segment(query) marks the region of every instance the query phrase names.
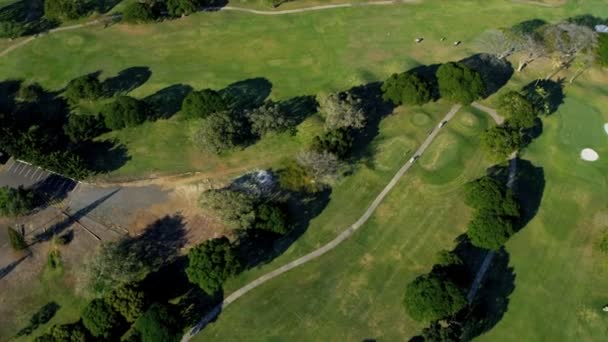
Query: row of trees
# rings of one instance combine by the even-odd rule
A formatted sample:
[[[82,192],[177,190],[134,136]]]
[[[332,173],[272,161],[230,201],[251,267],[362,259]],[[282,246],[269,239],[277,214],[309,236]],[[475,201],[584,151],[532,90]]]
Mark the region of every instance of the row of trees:
[[[577,67],[577,71],[570,81],[572,81],[583,71],[597,61],[600,65],[606,61],[601,52],[605,34],[601,34],[595,31],[595,26],[608,23],[608,21],[588,15],[582,15],[554,24],[550,24],[538,19],[523,22],[512,27],[487,31],[478,40],[478,44],[483,51],[490,53],[502,59],[515,54],[519,57],[517,71],[523,70],[527,65],[541,58],[547,58],[552,60],[553,67],[558,70],[573,64]]]
[[[459,62],[449,62],[439,66],[434,77],[436,80],[438,89],[433,89],[433,82],[412,71],[399,74],[394,74],[387,79],[382,86],[384,100],[391,101],[394,105],[422,105],[434,99],[433,94],[438,92],[440,96],[450,101],[463,104],[468,104],[481,98],[486,95],[486,88],[480,74],[463,63]]]
[[[148,0],[144,1],[139,1],[128,3],[125,7],[123,13],[123,21],[130,23],[144,23],[157,20],[166,14],[170,17],[180,17],[189,15],[197,11],[201,8],[214,6],[215,2],[214,0]]]

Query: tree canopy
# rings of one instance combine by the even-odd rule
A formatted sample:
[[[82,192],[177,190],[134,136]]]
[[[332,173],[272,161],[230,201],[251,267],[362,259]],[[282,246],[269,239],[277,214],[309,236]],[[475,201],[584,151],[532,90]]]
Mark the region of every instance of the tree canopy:
[[[407,311],[411,318],[418,321],[435,321],[455,314],[465,307],[467,303],[463,290],[450,280],[443,277],[438,274],[431,273],[419,276],[407,286],[405,294],[404,303]]]
[[[263,136],[270,133],[279,133],[294,127],[295,123],[293,119],[282,109],[280,105],[271,101],[267,101],[259,107],[249,110],[246,114],[251,124],[251,128],[252,132],[259,136]]]
[[[239,272],[242,266],[238,256],[227,238],[224,237],[216,239],[208,240],[194,248],[188,253],[188,259],[189,263],[186,271],[189,281],[198,285],[208,294],[212,294],[220,289],[225,280]]]
[[[319,102],[319,112],[325,114],[326,126],[329,129],[352,128],[358,129],[365,127],[366,119],[362,106],[362,101],[349,92],[342,92],[340,93],[333,93],[324,97],[320,97]]]
[[[474,181],[470,182],[465,185],[465,203],[475,209],[494,213],[498,215],[503,215],[515,217],[519,217],[519,206],[511,190],[507,188],[495,179],[489,176],[484,176]]]
[[[33,191],[20,187],[16,189],[7,187],[0,187],[0,215],[7,216],[16,216],[23,215],[35,208],[36,203]]]
[[[91,140],[104,132],[105,126],[104,122],[98,115],[86,115],[70,114],[67,124],[64,125],[64,131],[65,133],[73,143],[77,143]]]
[[[128,23],[144,23],[153,21],[158,18],[158,14],[152,6],[147,3],[143,3],[138,1],[131,1],[133,2],[128,2],[124,8],[122,15],[123,20]]]
[[[406,104],[411,105],[421,105],[428,102],[432,99],[431,85],[416,74],[408,72],[404,73],[396,74],[391,75],[382,85],[383,96],[384,100],[390,101],[396,105]]]
[[[319,153],[327,152],[341,158],[345,158],[351,151],[353,144],[353,138],[349,129],[345,127],[331,130],[320,136],[316,136],[313,140],[311,147],[312,150]]]
[[[482,147],[497,159],[505,159],[513,152],[519,149],[523,145],[524,141],[522,134],[519,130],[508,126],[495,126],[483,132],[480,138]]]
[[[101,83],[98,78],[92,75],[84,75],[71,80],[67,85],[64,94],[68,101],[73,104],[77,103],[81,100],[95,100],[103,95],[103,89]]]
[[[529,128],[535,125],[536,112],[533,104],[523,95],[515,91],[510,91],[501,96],[499,100],[498,112],[502,115],[507,118],[509,125],[521,128]]]
[[[217,91],[210,89],[204,89],[200,91],[192,91],[183,99],[181,110],[185,118],[205,118],[214,113],[226,111],[228,107],[221,95]]]
[[[289,231],[289,227],[287,223],[287,218],[286,211],[280,204],[267,202],[258,205],[256,208],[256,219],[254,224],[254,228],[279,234],[284,234]]]
[[[102,110],[102,114],[104,118],[106,127],[112,130],[116,130],[124,128],[138,125],[146,121],[150,116],[149,108],[146,103],[137,99],[127,96],[119,96],[112,102],[104,106]]]
[[[256,218],[255,209],[255,202],[253,197],[245,193],[227,188],[221,189],[213,189],[203,192],[199,199],[199,206],[212,211],[222,219],[225,224],[234,229],[247,229],[251,227]]]
[[[500,249],[504,244],[514,233],[514,231],[511,219],[497,215],[498,214],[485,210],[481,210],[476,212],[468,227],[467,234],[472,244],[478,247],[494,250]]]
[[[90,341],[89,335],[82,323],[78,322],[78,323],[54,325],[50,328],[48,333],[39,336],[35,338],[34,342],[65,342],[83,342]]]
[[[194,136],[194,142],[201,148],[215,154],[220,154],[237,146],[241,141],[243,136],[244,126],[241,118],[230,112],[224,111],[209,115],[201,124]]]
[[[82,315],[82,322],[89,332],[95,337],[107,340],[111,339],[116,333],[121,324],[121,317],[116,311],[102,299],[93,299],[85,308]]]
[[[137,283],[127,283],[115,289],[106,297],[106,301],[115,311],[119,313],[125,318],[127,322],[133,322],[141,315],[148,305],[146,295]]]
[[[176,342],[180,340],[180,324],[171,311],[171,309],[164,305],[158,303],[154,303],[150,307],[143,315],[138,318],[134,325],[135,330],[139,333],[140,342]]]
[[[87,6],[86,2],[82,0],[44,0],[44,15],[48,18],[54,20],[62,21],[78,19],[86,14]]]
[[[468,104],[482,97],[485,92],[485,86],[480,74],[462,63],[458,62],[449,62],[440,66],[437,71],[437,76],[440,94],[443,98],[463,104]]]

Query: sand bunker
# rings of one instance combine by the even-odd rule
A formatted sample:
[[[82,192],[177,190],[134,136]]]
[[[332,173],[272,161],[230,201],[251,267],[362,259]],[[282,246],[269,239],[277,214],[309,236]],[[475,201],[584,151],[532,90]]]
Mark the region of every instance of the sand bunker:
[[[607,122],[604,126],[605,131],[608,135],[608,124]]]
[[[586,148],[581,151],[581,155],[580,155],[583,160],[590,161],[595,161],[599,159],[599,156],[597,152],[592,149],[588,148]]]

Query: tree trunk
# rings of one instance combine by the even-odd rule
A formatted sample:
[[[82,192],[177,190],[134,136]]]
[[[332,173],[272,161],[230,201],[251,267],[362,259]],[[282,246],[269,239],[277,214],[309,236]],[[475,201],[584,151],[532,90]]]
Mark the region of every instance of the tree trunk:
[[[586,70],[586,68],[582,68],[578,70],[575,74],[570,80],[569,83],[572,84],[576,79],[577,78]]]

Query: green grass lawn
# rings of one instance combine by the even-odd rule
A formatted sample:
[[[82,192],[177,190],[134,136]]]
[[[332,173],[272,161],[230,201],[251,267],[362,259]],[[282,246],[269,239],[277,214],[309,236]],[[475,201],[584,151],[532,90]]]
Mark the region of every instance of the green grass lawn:
[[[428,64],[463,58],[473,53],[475,37],[488,28],[510,25],[525,19],[542,18],[549,20],[589,12],[599,15],[606,10],[601,1],[591,1],[554,9],[495,0],[487,1],[445,2],[429,0],[417,4],[340,9],[271,17],[232,12],[200,13],[181,19],[155,24],[134,26],[118,25],[104,29],[98,26],[43,37],[5,56],[0,67],[0,79],[19,78],[36,81],[52,89],[60,89],[72,78],[100,70],[102,79],[113,76],[126,68],[139,66],[148,67],[152,73],[148,81],[130,93],[134,96],[143,97],[172,85],[186,84],[196,88],[223,88],[234,82],[256,77],[266,78],[272,85],[271,98],[280,99],[346,89],[352,86],[383,79],[392,73],[402,71],[420,64]],[[197,153],[185,138],[168,139],[154,151],[163,158],[156,158],[149,154],[152,136],[169,137],[175,132],[188,130],[177,123],[160,122],[116,134],[129,150],[130,160],[121,168],[110,174],[110,178],[132,178],[185,171],[222,169],[230,158],[247,159],[248,150],[221,158],[213,158]],[[251,168],[272,165],[266,158],[250,163]],[[426,37],[423,46],[412,42],[418,36]],[[283,148],[273,154],[291,154],[293,149]],[[456,48],[451,45],[452,40],[462,40],[465,44]],[[286,139],[280,139],[281,144],[294,145]],[[292,5],[305,3],[296,1]]]
[[[43,37],[3,57],[0,67],[0,79],[24,78],[57,90],[79,75],[100,70],[104,79],[132,66],[149,66],[152,78],[130,94],[142,98],[174,84],[221,89],[234,82],[260,76],[271,81],[273,100],[344,89],[376,80],[417,65],[457,60],[473,53],[473,39],[484,30],[534,18],[551,20],[581,13],[608,16],[608,8],[600,1],[570,1],[565,7],[553,8],[516,4],[509,1],[450,1],[428,0],[416,5],[343,9],[273,17],[228,12],[196,14],[186,18],[154,25],[94,27]],[[454,238],[465,229],[469,210],[461,203],[461,184],[482,174],[488,163],[479,152],[476,135],[491,122],[482,114],[466,107],[453,119],[409,174],[400,182],[370,220],[353,238],[323,257],[263,285],[227,308],[216,323],[204,330],[197,340],[362,340],[366,338],[400,340],[418,333],[422,325],[409,320],[400,302],[406,283],[431,267],[437,250],[452,247]],[[538,216],[507,245],[516,276],[515,289],[503,320],[483,338],[490,340],[599,340],[608,328],[606,318],[596,308],[604,304],[601,291],[607,287],[606,256],[599,256],[595,244],[607,226],[606,171],[608,137],[592,130],[608,120],[604,77],[586,74],[567,90],[567,100],[558,113],[546,120],[544,134],[523,155],[545,169],[546,193]],[[354,222],[451,106],[441,101],[418,108],[401,108],[381,123],[380,133],[371,146],[372,158],[334,186],[329,205],[292,247],[272,263],[247,272],[226,284],[226,294],[257,277],[324,244]],[[196,170],[213,174],[276,165],[299,149],[302,143],[321,130],[319,120],[313,116],[302,124],[296,136],[280,135],[269,137],[255,145],[217,158],[198,151],[188,141],[192,125],[175,117],[108,134],[126,145],[131,158],[123,167],[110,174],[110,178],[129,178]],[[598,150],[601,159],[595,163],[582,162],[577,155],[584,146]],[[76,310],[65,304],[53,322],[74,319]],[[518,87],[531,80],[533,69],[515,77],[512,84]],[[425,36],[424,46],[412,43],[416,36]],[[451,40],[463,40],[463,47],[452,48]],[[57,289],[49,291],[49,298],[59,297]],[[11,329],[19,328],[19,323],[9,322]]]

